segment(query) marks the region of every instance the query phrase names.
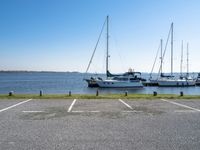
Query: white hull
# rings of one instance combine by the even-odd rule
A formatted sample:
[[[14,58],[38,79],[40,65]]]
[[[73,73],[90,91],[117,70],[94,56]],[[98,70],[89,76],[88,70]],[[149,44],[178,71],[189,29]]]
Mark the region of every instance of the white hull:
[[[158,80],[158,84],[159,86],[170,87],[184,87],[191,86],[195,86],[195,81],[193,80],[177,79],[160,79],[162,80]]]
[[[126,81],[110,80],[99,80],[101,81],[96,81],[99,87],[106,88],[139,88],[143,87],[143,85],[141,81]]]

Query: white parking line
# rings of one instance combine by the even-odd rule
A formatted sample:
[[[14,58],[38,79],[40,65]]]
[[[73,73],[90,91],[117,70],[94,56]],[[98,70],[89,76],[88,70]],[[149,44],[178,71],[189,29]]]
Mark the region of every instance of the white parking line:
[[[172,104],[186,108],[197,111],[198,112],[200,112],[200,110],[186,105],[175,102],[164,99],[161,99],[161,100]]]
[[[76,99],[74,99],[68,110],[68,112],[72,112],[71,111],[76,101]]]
[[[196,113],[196,111],[192,110],[176,110],[173,112],[180,113]]]
[[[8,107],[0,110],[0,113],[15,107],[30,101],[33,99],[27,99],[29,100],[23,101],[14,105]]]
[[[138,113],[143,111],[138,111],[134,110],[130,111],[132,110],[128,111],[121,111],[124,113]]]
[[[122,100],[120,99],[118,100],[130,109],[134,109],[132,107]]]
[[[45,111],[21,111],[24,113],[40,113]]]
[[[77,113],[99,113],[101,111],[72,111],[70,112]]]

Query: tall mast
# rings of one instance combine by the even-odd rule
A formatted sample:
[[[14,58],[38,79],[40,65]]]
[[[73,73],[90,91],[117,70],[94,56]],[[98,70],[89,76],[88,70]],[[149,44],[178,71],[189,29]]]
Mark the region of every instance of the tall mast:
[[[181,59],[180,72],[182,78],[182,71],[183,59],[183,41],[182,39],[181,52]]]
[[[173,23],[172,21],[171,28],[171,76],[173,76]]]
[[[162,45],[163,41],[162,39],[160,40],[161,44],[160,42],[161,46],[161,55],[160,60],[161,58],[161,63],[160,70],[162,75],[162,70],[163,58],[162,59],[163,55],[162,57],[163,53],[162,55],[163,51],[162,53],[163,47]]]
[[[189,74],[189,43],[187,43],[187,77]]]
[[[108,63],[109,59],[108,61],[109,57],[109,16],[107,16],[107,46],[106,44],[107,49],[105,50],[107,50],[106,55],[106,75],[108,71]]]

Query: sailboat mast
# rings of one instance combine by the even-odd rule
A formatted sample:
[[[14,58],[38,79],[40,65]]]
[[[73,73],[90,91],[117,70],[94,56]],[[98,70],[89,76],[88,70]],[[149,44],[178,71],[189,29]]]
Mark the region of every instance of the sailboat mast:
[[[183,41],[182,39],[181,52],[181,59],[180,72],[182,78],[182,71],[183,59]]]
[[[189,74],[189,43],[187,43],[187,77]]]
[[[162,55],[163,51],[162,53],[163,49],[163,45],[162,47],[163,40],[162,39],[160,40],[161,44],[161,55],[160,60],[161,58],[161,63],[160,70],[162,75],[162,70],[163,58],[162,59],[163,55],[162,57],[163,53]]]
[[[107,38],[107,43],[106,48],[107,46],[106,51],[106,75],[108,71],[108,63],[109,59],[108,61],[109,57],[109,16],[107,16],[107,36],[106,40]]]
[[[171,28],[171,76],[173,76],[173,23],[172,21]]]

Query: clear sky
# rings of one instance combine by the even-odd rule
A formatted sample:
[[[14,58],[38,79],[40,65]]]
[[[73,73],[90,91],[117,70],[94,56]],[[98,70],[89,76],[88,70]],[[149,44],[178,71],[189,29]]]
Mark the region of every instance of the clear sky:
[[[184,66],[183,70],[186,70],[186,42],[189,42],[190,60],[189,64],[191,73],[200,71],[199,59],[200,55],[200,0],[0,0],[0,70],[23,70],[46,71],[76,71],[85,72],[87,66],[99,34],[106,15],[110,16],[110,67],[111,72],[124,72],[130,67],[135,69],[135,71],[150,72],[152,67],[158,46],[161,38],[166,42],[171,22],[174,22],[174,70],[178,72],[180,69],[181,41],[184,41]],[[90,72],[104,72],[105,68],[105,52],[106,48],[105,37],[105,31],[102,37],[91,67]],[[164,63],[164,72],[170,72],[170,51],[169,46]],[[158,65],[154,72],[158,70]]]

